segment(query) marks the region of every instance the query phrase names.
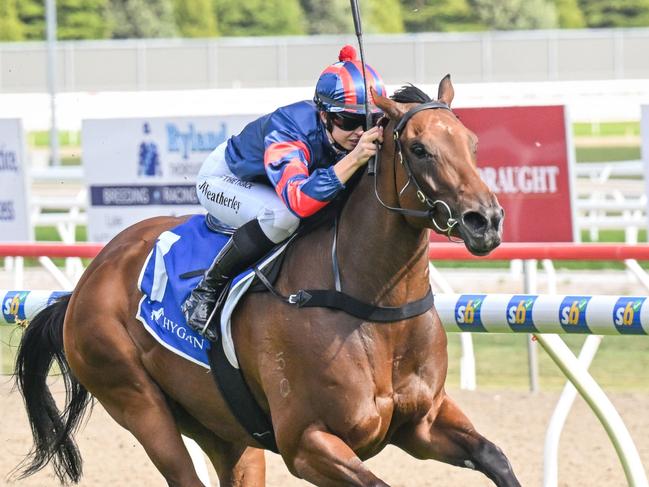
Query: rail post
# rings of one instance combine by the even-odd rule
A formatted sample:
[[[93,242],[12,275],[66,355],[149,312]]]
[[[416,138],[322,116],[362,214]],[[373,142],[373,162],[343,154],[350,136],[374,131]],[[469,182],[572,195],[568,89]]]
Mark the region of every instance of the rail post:
[[[620,460],[630,487],[648,487],[649,485],[638,451],[621,417],[613,405],[597,383],[572,353],[565,343],[555,334],[536,334],[537,340],[579,392],[599,419],[612,442]],[[547,484],[543,485],[547,487],[554,484]]]

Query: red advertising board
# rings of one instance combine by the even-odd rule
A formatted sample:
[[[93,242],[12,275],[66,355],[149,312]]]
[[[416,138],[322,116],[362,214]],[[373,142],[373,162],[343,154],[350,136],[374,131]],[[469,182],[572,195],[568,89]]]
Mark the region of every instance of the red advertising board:
[[[464,124],[479,136],[478,165],[483,179],[496,194],[505,211],[503,242],[573,242],[573,235],[568,152],[564,106],[529,106],[520,107],[467,108],[454,110]]]

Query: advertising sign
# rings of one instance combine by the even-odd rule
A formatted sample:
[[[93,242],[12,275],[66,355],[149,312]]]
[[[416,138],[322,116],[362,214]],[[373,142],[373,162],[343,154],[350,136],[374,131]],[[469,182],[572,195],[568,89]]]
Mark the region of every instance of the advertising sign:
[[[571,201],[570,148],[568,143],[569,133],[563,106],[527,106],[520,107],[467,108],[454,110],[464,124],[479,136],[478,166],[483,179],[496,195],[505,212],[503,242],[573,242],[573,214]]]
[[[84,120],[82,124],[83,157],[86,182],[89,188],[88,227],[88,237],[90,241],[105,242],[130,225],[147,218],[164,215],[174,216],[204,212],[197,199],[195,180],[201,165],[210,152],[232,135],[237,133],[250,121],[257,117],[251,115],[234,116],[112,119]]]
[[[26,176],[24,142],[21,122],[17,119],[0,119],[0,241],[6,242],[11,241],[27,241],[32,240],[32,231],[29,218]]]

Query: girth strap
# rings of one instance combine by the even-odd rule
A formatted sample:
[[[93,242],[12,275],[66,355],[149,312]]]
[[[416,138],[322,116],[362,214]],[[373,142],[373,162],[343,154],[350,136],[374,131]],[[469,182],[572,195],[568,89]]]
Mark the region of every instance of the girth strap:
[[[434,304],[434,297],[431,289],[422,299],[407,303],[399,307],[382,307],[363,302],[345,293],[331,290],[301,290],[287,298],[287,302],[301,308],[316,307],[323,307],[337,309],[356,317],[372,322],[395,322],[411,318],[422,314],[430,310]]]
[[[396,322],[418,316],[430,310],[434,304],[434,296],[429,287],[428,293],[422,298],[399,307],[383,307],[363,302],[343,292],[331,290],[301,290],[289,296],[284,296],[279,293],[259,269],[255,266],[254,270],[257,277],[273,295],[285,302],[300,307],[325,307],[340,310],[358,318],[373,322]]]
[[[225,355],[221,342],[213,344],[209,353],[209,360],[212,371],[212,376],[215,380],[217,385],[231,412],[251,436],[266,449],[277,453],[279,452],[275,437],[271,419],[261,408],[252,394],[245,380],[242,370],[233,367]]]

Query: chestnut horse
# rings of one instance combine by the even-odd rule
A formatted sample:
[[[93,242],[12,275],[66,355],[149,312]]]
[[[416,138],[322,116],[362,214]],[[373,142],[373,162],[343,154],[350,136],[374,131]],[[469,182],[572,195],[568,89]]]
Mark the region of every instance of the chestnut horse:
[[[268,293],[253,293],[244,298],[231,319],[239,363],[256,401],[271,418],[279,451],[291,474],[321,486],[387,486],[362,463],[391,443],[420,459],[433,459],[481,471],[500,486],[520,486],[503,451],[479,434],[443,388],[447,371],[447,338],[434,308],[413,318],[391,323],[372,323],[329,308],[294,308]],[[117,235],[91,263],[71,295],[46,308],[25,330],[16,367],[17,380],[25,399],[36,445],[22,473],[27,476],[52,461],[61,481],[79,481],[82,461],[72,436],[92,394],[111,416],[136,437],[170,486],[202,486],[180,434],[194,438],[212,461],[222,486],[261,486],[265,483],[264,451],[234,418],[208,372],[162,347],[134,317],[141,297],[137,286],[138,274],[158,235],[182,222],[183,218],[159,217],[140,222]],[[503,210],[476,170],[477,137],[460,122],[449,108],[455,93],[449,75],[439,84],[438,103],[413,86],[404,87],[390,99],[375,95],[375,103],[386,113],[385,141],[379,154],[377,179],[363,176],[351,191],[339,218],[337,251],[343,290],[358,299],[376,305],[396,307],[421,299],[429,292],[428,259],[429,227],[462,240],[471,253],[484,255],[501,243]],[[289,249],[275,286],[285,295],[300,289],[334,289],[331,255],[332,227],[324,225],[296,241]],[[69,386],[66,407],[60,414],[47,388],[46,377],[52,361],[57,359]],[[386,210],[386,206],[420,211],[405,214]]]

